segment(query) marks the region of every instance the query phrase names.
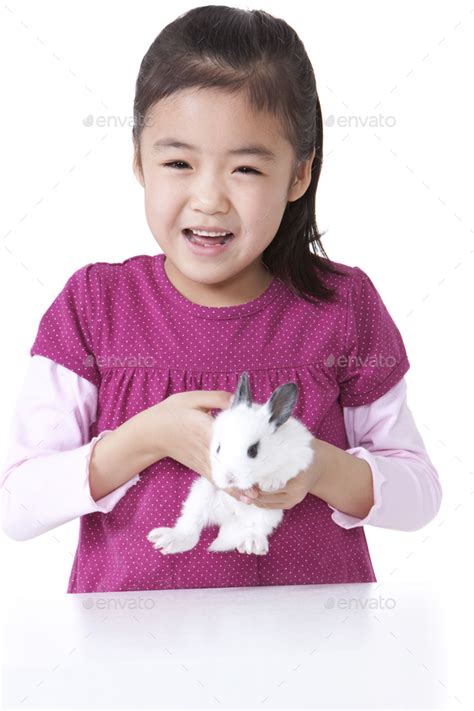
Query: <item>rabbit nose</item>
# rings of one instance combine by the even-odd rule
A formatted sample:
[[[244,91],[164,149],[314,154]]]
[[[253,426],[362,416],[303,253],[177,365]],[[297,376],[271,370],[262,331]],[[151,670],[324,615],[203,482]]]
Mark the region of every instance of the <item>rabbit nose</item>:
[[[236,479],[234,475],[232,474],[227,474],[227,479],[229,484],[231,485],[235,483]]]

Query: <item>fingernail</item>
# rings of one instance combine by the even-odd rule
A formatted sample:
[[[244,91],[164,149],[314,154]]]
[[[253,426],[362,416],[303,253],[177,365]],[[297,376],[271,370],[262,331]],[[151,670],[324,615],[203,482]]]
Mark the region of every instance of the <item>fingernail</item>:
[[[240,501],[245,502],[243,503],[250,504],[251,502],[251,500],[245,496],[243,495],[240,496]]]
[[[250,497],[252,498],[256,498],[258,494],[257,493],[254,489],[248,489],[250,490],[245,490],[245,494]]]

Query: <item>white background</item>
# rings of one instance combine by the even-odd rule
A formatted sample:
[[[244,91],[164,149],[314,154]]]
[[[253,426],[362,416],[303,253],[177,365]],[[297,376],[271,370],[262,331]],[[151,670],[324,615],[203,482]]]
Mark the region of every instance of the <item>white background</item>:
[[[229,3],[239,7],[263,9],[286,20],[299,34],[313,63],[324,119],[324,159],[315,212],[329,258],[362,268],[370,276],[402,334],[411,364],[408,374],[408,402],[443,486],[443,503],[437,518],[422,530],[408,533],[365,527],[377,580],[449,586],[453,606],[466,605],[466,627],[473,627],[467,599],[473,583],[472,522],[474,510],[474,477],[468,408],[472,394],[472,285],[474,252],[473,187],[472,174],[474,110],[472,100],[474,12],[472,3],[396,2],[295,2]],[[2,68],[0,241],[2,308],[2,418],[0,454],[5,457],[10,416],[27,367],[40,318],[72,273],[90,261],[118,262],[135,255],[160,252],[144,218],[143,191],[132,173],[132,112],[135,83],[141,59],[162,27],[195,4],[179,2],[54,2],[10,1],[0,6],[0,61]],[[19,543],[1,535],[5,595],[39,598],[66,588],[77,540],[79,521],[74,521],[35,539]],[[94,126],[86,126],[88,116],[94,116]]]

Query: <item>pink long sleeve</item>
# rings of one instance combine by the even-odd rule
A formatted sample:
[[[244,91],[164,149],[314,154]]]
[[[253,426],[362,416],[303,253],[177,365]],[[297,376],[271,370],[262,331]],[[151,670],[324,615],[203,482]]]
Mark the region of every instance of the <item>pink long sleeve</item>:
[[[16,540],[28,540],[78,517],[93,512],[108,513],[139,479],[139,474],[97,501],[92,498],[89,483],[89,462],[95,442],[112,430],[105,430],[88,442],[89,426],[95,420],[97,401],[97,387],[89,381],[46,357],[33,355],[14,412],[11,428],[10,447],[2,471],[0,486],[1,490],[2,527],[7,535]]]
[[[406,395],[407,390],[406,381],[402,379],[384,395],[369,405],[342,408],[350,448],[345,451],[368,461],[372,471],[374,495],[374,504],[365,518],[360,519],[341,512],[331,506],[334,512],[331,516],[334,522],[346,529],[367,525],[405,531],[418,530],[431,521],[440,509],[442,491],[437,472],[428,456],[422,439],[407,404]]]
[[[89,462],[94,444],[111,430],[106,430],[87,443],[89,424],[94,421],[97,401],[97,387],[83,377],[43,356],[34,355],[13,418],[10,451],[3,469],[1,483],[2,511],[2,526],[5,533],[16,540],[27,540],[82,515],[96,511],[108,513],[139,478],[138,474],[109,494],[96,502],[91,498],[89,482]],[[331,506],[333,521],[344,528],[367,525],[410,531],[423,527],[434,517],[439,509],[442,493],[437,473],[430,460],[406,402],[406,384],[404,378],[383,396],[369,405],[342,408],[350,448],[345,451],[368,461],[372,471],[374,491],[374,505],[363,520],[339,511]],[[41,495],[45,491],[49,493],[48,498]]]

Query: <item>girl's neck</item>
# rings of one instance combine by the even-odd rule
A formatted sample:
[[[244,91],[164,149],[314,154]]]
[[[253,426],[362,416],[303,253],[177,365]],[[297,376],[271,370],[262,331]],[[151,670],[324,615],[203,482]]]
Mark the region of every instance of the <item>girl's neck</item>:
[[[178,291],[187,299],[196,304],[209,307],[222,307],[240,305],[254,300],[264,293],[273,280],[273,276],[261,261],[249,267],[245,271],[219,283],[205,284],[189,279],[165,256],[164,261],[164,268],[169,280]]]

